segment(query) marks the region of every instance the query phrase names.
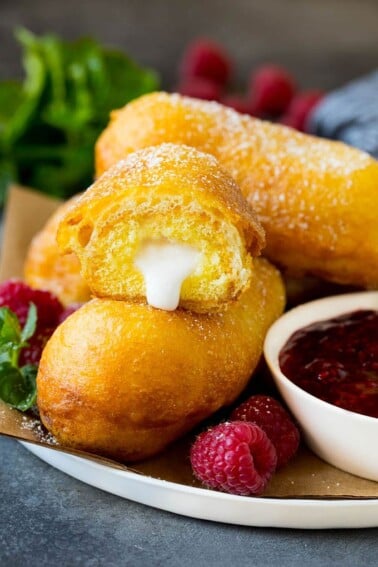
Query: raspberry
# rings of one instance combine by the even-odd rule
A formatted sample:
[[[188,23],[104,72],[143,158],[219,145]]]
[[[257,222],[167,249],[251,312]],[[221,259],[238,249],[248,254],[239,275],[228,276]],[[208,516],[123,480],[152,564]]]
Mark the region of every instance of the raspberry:
[[[210,80],[202,78],[191,78],[181,82],[176,90],[181,94],[187,96],[205,100],[214,100],[219,101],[222,93],[221,87],[217,84]]]
[[[4,282],[0,285],[0,307],[5,306],[9,307],[18,317],[21,326],[23,326],[26,320],[30,303],[34,303],[37,309],[38,318],[37,321],[37,329],[43,329],[47,327],[56,327],[59,322],[59,318],[63,310],[63,306],[55,296],[47,291],[33,289],[21,281],[12,279]]]
[[[256,70],[252,75],[250,81],[250,93],[251,107],[253,110],[253,114],[259,115],[264,114],[279,114],[284,112],[293,98],[295,91],[295,84],[293,79],[289,73],[284,69],[278,66],[272,65],[263,65]]]
[[[192,468],[196,477],[209,487],[233,494],[243,495],[260,494],[264,490],[276,467],[277,459],[275,448],[262,429],[253,424],[242,422],[227,422],[218,425],[200,434],[192,446],[190,456]]]
[[[294,455],[298,449],[300,438],[299,432],[287,411],[282,406],[279,402],[270,396],[262,395],[256,395],[249,398],[232,412],[230,419],[234,420],[254,423],[264,430],[276,449],[277,455],[277,468],[284,466]]]
[[[198,39],[189,45],[183,57],[180,67],[180,74],[184,79],[193,78],[202,78],[209,79],[219,85],[223,86],[229,81],[231,70],[231,65],[228,57],[220,45],[212,41],[205,39]]]
[[[25,324],[30,304],[34,303],[37,309],[37,323],[36,330],[33,336],[27,340],[28,346],[23,349],[20,354],[20,364],[38,364],[44,347],[46,343],[60,322],[60,318],[64,310],[63,306],[55,296],[49,292],[40,290],[33,289],[21,281],[17,280],[8,280],[0,285],[0,307],[5,306],[9,307],[17,316],[22,327]]]
[[[82,303],[73,303],[65,308],[61,313],[59,317],[59,324],[61,323],[82,306]]]
[[[248,101],[242,96],[238,95],[227,95],[221,99],[221,103],[235,110],[240,113],[245,114],[250,114],[250,110]]]
[[[20,356],[20,362],[19,360],[21,366],[28,364],[38,365],[44,348],[47,342],[53,333],[55,329],[55,327],[51,328],[46,328],[40,331],[37,330],[35,334],[30,338],[28,340],[28,346],[22,349]]]
[[[313,90],[311,91],[305,91],[296,95],[291,102],[285,114],[281,117],[280,122],[301,131],[306,131],[306,127],[311,113],[324,96],[323,91]]]

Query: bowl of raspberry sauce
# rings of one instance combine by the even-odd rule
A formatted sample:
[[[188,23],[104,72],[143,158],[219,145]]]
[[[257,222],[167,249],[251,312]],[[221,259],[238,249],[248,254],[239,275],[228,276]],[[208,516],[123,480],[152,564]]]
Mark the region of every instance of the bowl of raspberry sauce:
[[[378,292],[372,291],[328,297],[301,305],[287,312],[273,324],[266,337],[264,348],[265,357],[280,393],[302,428],[307,444],[320,458],[345,471],[378,482]]]

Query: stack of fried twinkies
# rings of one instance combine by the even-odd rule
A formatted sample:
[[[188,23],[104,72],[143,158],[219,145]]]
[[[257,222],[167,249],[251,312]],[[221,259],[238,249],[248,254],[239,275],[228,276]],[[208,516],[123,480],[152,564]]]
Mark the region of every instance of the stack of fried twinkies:
[[[213,156],[184,145],[162,144],[137,151],[104,172],[90,188],[63,212],[58,229],[57,238],[61,251],[79,259],[83,279],[94,298],[73,314],[56,330],[43,352],[37,380],[38,406],[43,423],[62,444],[125,461],[139,460],[161,451],[165,446],[222,407],[231,404],[245,387],[259,360],[266,331],[284,308],[284,290],[279,272],[265,260],[256,258],[264,244],[264,232],[251,207],[244,199],[236,183]]]
[[[378,287],[378,224],[377,220],[378,200],[378,162],[367,154],[342,143],[309,136],[282,125],[259,120],[236,112],[220,104],[167,93],[153,93],[140,98],[112,114],[110,124],[100,137],[96,147],[96,164],[98,175],[136,149],[163,142],[183,143],[214,155],[239,185],[245,198],[253,207],[266,232],[266,246],[264,253],[271,261],[296,274],[310,274],[336,283],[373,288]]]

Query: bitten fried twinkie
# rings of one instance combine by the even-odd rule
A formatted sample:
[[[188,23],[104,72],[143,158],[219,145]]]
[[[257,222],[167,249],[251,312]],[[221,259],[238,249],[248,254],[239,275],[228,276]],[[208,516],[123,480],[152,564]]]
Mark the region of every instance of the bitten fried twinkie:
[[[238,183],[244,195],[253,206],[266,231],[267,246],[263,253],[273,261],[298,273],[306,272],[338,283],[378,287],[378,162],[368,155],[344,144],[304,135],[284,126],[258,120],[238,113],[219,104],[163,93],[153,93],[137,100],[112,114],[111,122],[96,144],[96,172],[100,174],[116,162],[137,149],[165,142],[182,143],[213,154]]]
[[[70,208],[60,224],[57,235],[58,244],[63,252],[76,254],[80,261],[82,275],[95,296],[129,301],[146,302],[161,309],[174,310],[178,306],[198,312],[215,311],[234,300],[248,288],[253,269],[252,256],[258,255],[264,243],[264,232],[249,204],[245,201],[236,183],[220,166],[214,157],[183,145],[163,144],[136,152],[109,169]]]
[[[94,299],[70,316],[55,332],[43,352],[37,379],[38,405],[42,421],[62,445],[93,452],[123,461],[136,461],[158,453],[171,442],[222,407],[233,402],[245,387],[261,355],[263,342],[267,329],[282,312],[284,305],[284,289],[279,272],[264,259],[255,259],[250,288],[238,299],[219,313],[199,314],[180,309],[169,312],[147,306],[108,299]]]

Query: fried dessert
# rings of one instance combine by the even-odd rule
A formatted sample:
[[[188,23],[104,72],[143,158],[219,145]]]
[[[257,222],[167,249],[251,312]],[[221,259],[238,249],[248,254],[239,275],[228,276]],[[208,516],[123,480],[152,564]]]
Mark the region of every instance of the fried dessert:
[[[75,254],[61,255],[56,240],[57,229],[61,220],[78,197],[74,197],[58,207],[42,229],[33,239],[28,249],[24,267],[24,279],[32,288],[47,290],[55,294],[64,305],[87,302],[90,297],[90,290],[80,274],[80,264]]]
[[[97,174],[101,174],[115,163],[137,149],[166,142],[187,144],[200,150],[213,154],[238,183],[244,195],[256,211],[267,235],[267,246],[263,253],[274,262],[297,273],[307,273],[338,283],[374,288],[378,286],[378,163],[365,153],[341,143],[308,136],[285,126],[262,121],[240,114],[217,103],[197,100],[174,94],[154,93],[140,98],[112,114],[110,123],[97,142],[96,151]]]
[[[220,408],[233,402],[244,388],[259,360],[267,329],[282,312],[284,305],[284,288],[278,271],[264,259],[255,259],[250,288],[235,302],[227,306],[221,313],[197,314],[181,309],[170,312],[153,308],[144,304],[135,304],[109,299],[93,299],[78,310],[59,326],[44,349],[37,378],[38,406],[43,423],[62,445],[96,453],[122,461],[136,461],[158,453],[170,443]]]
[[[118,163],[102,175],[68,211],[59,225],[57,239],[62,252],[75,253],[80,260],[82,275],[95,296],[129,301],[144,302],[161,309],[174,310],[178,305],[197,312],[213,311],[236,299],[249,285],[252,269],[252,256],[258,255],[264,243],[264,233],[252,209],[244,199],[236,183],[219,165],[214,157],[184,145],[164,144],[136,152]]]

